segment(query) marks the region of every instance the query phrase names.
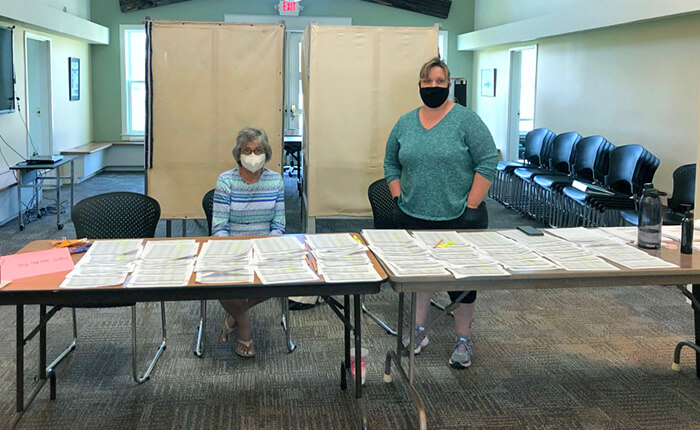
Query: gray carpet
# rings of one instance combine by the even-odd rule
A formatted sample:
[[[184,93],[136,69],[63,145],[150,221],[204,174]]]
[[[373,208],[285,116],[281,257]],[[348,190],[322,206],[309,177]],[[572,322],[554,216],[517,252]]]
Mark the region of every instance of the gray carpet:
[[[450,320],[444,317],[428,330],[431,343],[418,358],[417,386],[427,406],[429,429],[489,428],[622,428],[699,428],[700,382],[695,376],[694,359],[688,351],[682,356],[682,374],[671,372],[672,349],[679,340],[693,336],[691,308],[674,288],[652,287],[530,291],[480,292],[474,326],[475,355],[471,369],[459,372],[446,366],[453,337]],[[258,356],[247,361],[234,355],[232,345],[217,342],[223,312],[215,302],[210,302],[206,357],[199,359],[192,354],[199,303],[180,302],[167,304],[168,346],[150,381],[138,387],[131,379],[130,314],[127,309],[78,310],[80,345],[69,360],[58,368],[58,400],[50,403],[46,387],[20,421],[19,428],[140,428],[327,429],[356,428],[357,405],[338,385],[338,369],[342,353],[342,326],[324,305],[292,314],[291,327],[297,350],[287,355],[280,323],[278,299],[265,302],[251,311]],[[367,318],[363,319],[364,345],[370,349],[368,379],[362,404],[372,429],[402,429],[415,427],[414,411],[406,390],[381,382],[384,354],[396,341]],[[0,340],[5,347],[0,350],[0,423],[7,423],[14,413],[14,307],[0,307]],[[0,227],[1,253],[12,253],[32,240],[73,235],[73,226],[68,220],[62,232],[55,229],[55,217],[51,216],[29,223],[22,233],[13,222]],[[93,194],[115,190],[142,191],[142,176],[130,174],[103,174],[76,186],[77,200]],[[142,367],[155,349],[159,327],[158,305],[138,305]],[[61,311],[49,325],[49,357],[54,357],[70,338],[69,312]],[[380,294],[366,297],[367,306],[396,325],[396,295],[388,287]],[[534,223],[489,200],[491,228]],[[299,200],[293,179],[286,178],[288,232],[301,230]],[[370,220],[322,220],[316,225],[319,231],[357,230],[372,225]],[[30,343],[28,352],[26,385],[30,389],[37,364],[36,342]],[[188,221],[188,236],[204,234],[205,222]],[[27,306],[28,326],[37,323],[37,307]],[[180,233],[180,222],[174,222],[173,234]],[[157,235],[166,234],[163,221]]]

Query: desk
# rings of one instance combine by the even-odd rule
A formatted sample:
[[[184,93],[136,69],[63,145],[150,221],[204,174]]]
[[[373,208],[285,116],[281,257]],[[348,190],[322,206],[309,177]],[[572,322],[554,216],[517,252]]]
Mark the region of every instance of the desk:
[[[341,362],[340,380],[342,389],[346,390],[351,379],[350,364],[351,331],[354,336],[355,351],[361,351],[361,310],[360,295],[365,294],[376,294],[387,277],[375,257],[369,253],[373,265],[383,279],[379,281],[348,283],[326,283],[322,279],[314,282],[266,285],[262,284],[256,275],[254,284],[196,284],[194,272],[187,286],[160,288],[138,288],[110,287],[79,289],[58,289],[68,271],[16,280],[0,290],[0,305],[16,305],[16,421],[49,379],[51,388],[51,400],[56,398],[56,382],[55,373],[46,371],[47,322],[64,306],[89,304],[94,305],[130,302],[172,301],[272,297],[282,297],[298,295],[323,295],[329,307],[344,325],[344,356]],[[39,333],[39,366],[37,384],[24,402],[24,346]],[[40,304],[39,324],[26,336],[24,330],[24,305]],[[33,241],[17,253],[47,249],[51,247],[49,240]],[[362,394],[361,375],[361,360],[356,360],[355,398],[360,398]],[[200,242],[230,238],[189,237],[180,239],[194,239]],[[330,296],[344,295],[343,306]],[[76,263],[84,254],[73,254],[73,259]],[[353,300],[353,316],[350,312],[351,295]],[[167,240],[171,238],[145,239],[148,240]],[[294,235],[303,241],[304,235]],[[367,420],[361,410],[363,423]]]
[[[37,215],[40,217],[41,197],[41,191],[44,180],[51,180],[55,181],[56,188],[57,222],[57,227],[60,231],[63,227],[60,215],[60,184],[61,180],[70,180],[70,203],[72,208],[74,204],[74,160],[78,157],[72,156],[64,156],[63,159],[54,163],[44,164],[29,164],[25,161],[10,167],[11,170],[16,170],[18,173],[17,191],[18,195],[18,218],[20,231],[24,230],[24,224],[22,218],[22,209],[21,190],[24,188],[32,188],[34,191]],[[35,178],[33,183],[25,184],[25,176],[31,172],[35,172],[39,170],[55,170],[55,176],[44,176]],[[70,176],[61,176],[58,168],[70,162]]]
[[[558,270],[511,274],[510,276],[472,277],[458,280],[451,276],[433,277],[398,277],[382,262],[394,291],[399,292],[398,309],[398,330],[396,351],[387,351],[384,380],[388,383],[392,381],[391,366],[393,362],[402,382],[407,386],[417,412],[417,418],[420,429],[427,429],[426,411],[420,395],[414,386],[415,360],[414,348],[408,348],[408,372],[403,368],[402,359],[405,351],[402,343],[405,294],[410,294],[410,344],[414,346],[416,306],[417,293],[457,290],[493,290],[566,288],[655,285],[666,286],[693,284],[692,295],[696,303],[700,300],[700,253],[696,252],[691,255],[681,255],[678,249],[672,250],[663,248],[648,253],[680,266],[676,268],[631,270],[615,264],[621,270],[613,271],[570,271]],[[700,343],[700,308],[694,307],[695,344]],[[700,379],[700,353],[696,353],[696,376]]]

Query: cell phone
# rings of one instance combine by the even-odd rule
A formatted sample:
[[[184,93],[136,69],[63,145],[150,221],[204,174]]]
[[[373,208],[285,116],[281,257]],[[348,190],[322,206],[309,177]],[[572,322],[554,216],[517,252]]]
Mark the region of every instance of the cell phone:
[[[542,232],[536,228],[529,226],[518,226],[517,229],[521,231],[530,236],[543,236],[543,232]]]

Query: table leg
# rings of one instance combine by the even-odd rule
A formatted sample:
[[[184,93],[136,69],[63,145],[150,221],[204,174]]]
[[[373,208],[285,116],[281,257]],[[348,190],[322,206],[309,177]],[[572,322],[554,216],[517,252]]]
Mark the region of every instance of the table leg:
[[[70,199],[71,211],[74,205],[74,160],[71,160],[70,165]]]
[[[39,369],[38,377],[43,380],[46,379],[46,352],[47,330],[46,309],[46,305],[40,305],[40,326],[41,326],[39,334]]]
[[[171,237],[172,231],[172,220],[168,219],[167,221],[166,219],[166,237]]]
[[[24,229],[24,225],[22,219],[22,206],[21,191],[23,180],[23,174],[21,170],[18,170],[17,198],[18,208],[18,220],[20,232]]]
[[[60,197],[61,179],[59,169],[56,169],[56,201],[57,223],[57,227],[60,231],[61,230],[63,226],[61,223],[60,214],[60,207],[61,201]]]
[[[694,308],[693,307],[694,313],[695,344],[700,346],[700,309]],[[700,301],[700,284],[693,284],[692,289],[692,293],[696,300]],[[700,352],[696,351],[695,355],[696,361],[696,374],[697,378],[700,378]]]
[[[16,411],[19,413],[23,412],[24,408],[24,326],[24,310],[23,305],[17,305],[16,308]]]
[[[415,351],[415,329],[416,309],[417,293],[413,292],[411,294],[411,300],[410,325],[409,323],[410,330],[409,334],[410,338],[409,345],[409,371],[408,376],[410,385],[413,386],[414,384]]]
[[[41,218],[40,208],[41,188],[40,180],[41,180],[38,175],[37,176],[34,180],[34,184],[33,193],[35,201],[35,209],[37,216],[37,218]]]
[[[344,360],[343,365],[344,367],[343,372],[346,373],[350,366],[350,328],[348,324],[344,324]],[[346,321],[349,321],[349,316],[350,300],[349,295],[345,294],[344,297],[344,308],[343,310]],[[347,389],[345,378],[341,382],[341,389]]]
[[[356,294],[354,296],[354,302],[353,306],[355,323],[354,324],[355,355],[355,398],[362,398],[362,371],[361,366],[362,362],[361,357],[361,310],[360,295]]]
[[[427,429],[427,417],[424,404],[413,384],[412,375],[412,370],[414,355],[414,349],[410,347],[410,359],[409,364],[411,367],[411,379],[406,373],[401,363],[401,358],[404,348],[402,344],[404,303],[404,293],[399,293],[399,302],[398,307],[399,311],[399,315],[397,343],[397,348],[396,352],[391,350],[387,352],[385,365],[384,382],[389,383],[393,381],[391,374],[391,362],[395,362],[396,372],[399,376],[400,381],[405,384],[407,388],[417,412],[418,427],[422,430]],[[415,303],[416,293],[412,293],[412,309],[411,316],[412,320],[411,327],[411,346],[415,341]]]

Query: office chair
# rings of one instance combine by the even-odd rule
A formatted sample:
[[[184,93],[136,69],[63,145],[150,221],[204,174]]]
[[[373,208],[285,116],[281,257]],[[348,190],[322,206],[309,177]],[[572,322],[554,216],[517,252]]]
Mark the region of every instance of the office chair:
[[[154,237],[157,224],[160,217],[160,206],[156,200],[146,195],[129,192],[113,192],[87,198],[77,203],[72,209],[71,216],[76,232],[76,237],[94,239],[119,239],[150,238]],[[132,302],[93,305],[67,305],[72,308],[73,330],[73,341],[47,368],[47,374],[53,373],[53,369],[77,346],[77,327],[76,308],[87,308],[130,307],[132,320],[132,378],[139,384],[147,381],[159,358],[166,347],[166,327],[164,302],[161,301],[162,340],[145,373],[139,376],[137,370],[137,350],[136,303]]]
[[[684,210],[683,206],[687,205],[694,207],[696,164],[685,164],[677,168],[673,173],[673,185],[672,194],[668,201],[668,210],[664,215],[663,225],[679,225],[684,214]],[[633,225],[638,225],[638,211],[631,209],[621,211],[621,217],[627,223]]]
[[[202,358],[204,354],[205,344],[204,334],[206,330],[207,300],[200,300],[200,319],[197,330],[197,336],[194,353],[198,357]],[[281,324],[285,333],[287,348],[289,353],[293,352],[296,348],[296,346],[291,339],[288,325],[289,317],[289,305],[287,297],[282,297],[282,311]],[[215,189],[212,189],[205,194],[202,200],[202,206],[207,222],[209,237],[212,233],[213,205]]]

